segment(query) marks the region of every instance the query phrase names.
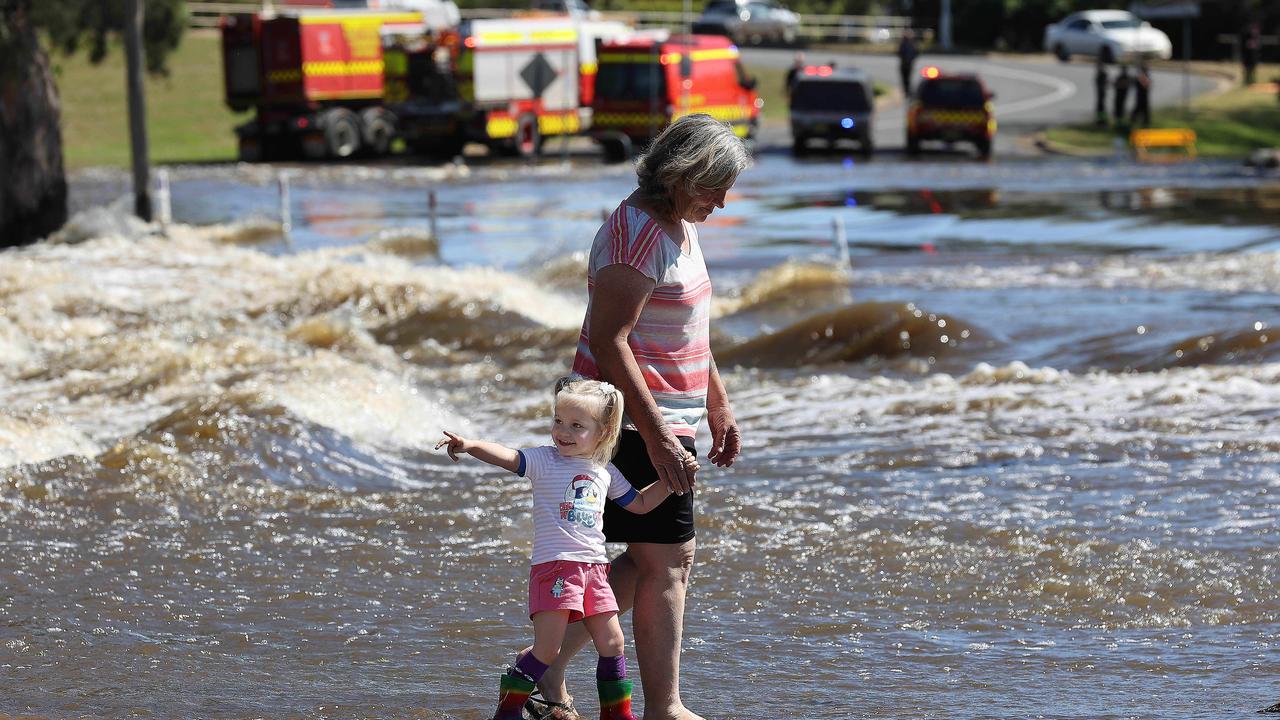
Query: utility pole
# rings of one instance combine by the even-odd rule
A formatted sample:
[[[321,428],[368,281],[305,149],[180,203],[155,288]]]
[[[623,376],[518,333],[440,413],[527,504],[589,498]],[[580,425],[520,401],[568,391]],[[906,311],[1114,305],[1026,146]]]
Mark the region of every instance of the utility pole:
[[[952,50],[952,23],[951,0],[942,0],[939,24],[941,46],[945,50]]]
[[[135,214],[146,222],[152,221],[152,212],[149,183],[149,156],[146,124],[142,56],[143,49],[141,41],[145,0],[126,0],[125,30],[127,87],[132,157],[132,171],[135,200]]]

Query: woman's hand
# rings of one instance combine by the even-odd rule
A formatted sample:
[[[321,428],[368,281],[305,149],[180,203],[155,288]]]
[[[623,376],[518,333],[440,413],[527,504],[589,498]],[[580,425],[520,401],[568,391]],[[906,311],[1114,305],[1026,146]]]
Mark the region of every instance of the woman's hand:
[[[665,483],[676,495],[682,495],[690,491],[695,483],[695,475],[699,468],[696,458],[684,448],[674,436],[668,433],[661,442],[648,445],[648,453],[650,460],[658,475],[660,481]]]
[[[732,412],[727,405],[708,409],[708,423],[712,438],[712,446],[707,458],[714,464],[723,467],[731,466],[741,451],[741,438],[738,426]]]
[[[448,431],[443,431],[445,438],[439,441],[435,447],[435,451],[447,445],[447,455],[455,462],[459,461],[458,453],[468,453],[470,449],[474,446],[474,442]]]

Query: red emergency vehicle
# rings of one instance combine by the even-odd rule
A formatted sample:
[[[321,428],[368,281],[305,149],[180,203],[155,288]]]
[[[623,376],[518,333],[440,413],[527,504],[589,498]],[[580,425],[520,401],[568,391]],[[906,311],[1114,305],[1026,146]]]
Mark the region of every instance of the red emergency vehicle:
[[[599,67],[595,85],[591,134],[600,142],[608,158],[614,160],[626,158],[632,145],[644,145],[672,121],[687,114],[704,113],[731,124],[739,137],[754,137],[763,103],[755,91],[755,79],[747,75],[740,61],[738,48],[725,37],[710,35],[670,36],[643,36],[603,43],[598,52]]]
[[[456,32],[433,33],[430,29],[407,27],[384,31],[387,107],[398,117],[401,136],[417,151],[444,156],[456,155],[467,141],[482,143],[501,153],[528,156],[537,155],[545,137],[577,134],[590,125],[590,101],[596,70],[596,43],[602,39],[631,35],[631,27],[619,22],[583,20],[565,15],[536,15],[512,18],[464,21]]]
[[[973,74],[945,73],[932,65],[923,69],[907,112],[907,153],[918,154],[921,141],[939,140],[949,144],[958,141],[972,142],[980,157],[986,159],[990,157],[997,126],[993,102],[994,97],[979,77]]]
[[[255,110],[255,118],[237,128],[240,159],[250,161],[288,156],[299,153],[311,158],[346,158],[365,150],[374,155],[387,152],[395,135],[395,118],[383,106],[383,81],[382,30],[398,25],[457,24],[457,10],[451,3],[436,3],[437,11],[351,8],[286,7],[272,15],[240,14],[225,17],[221,23],[226,102],[234,111]],[[317,0],[291,0],[295,3],[317,4]]]

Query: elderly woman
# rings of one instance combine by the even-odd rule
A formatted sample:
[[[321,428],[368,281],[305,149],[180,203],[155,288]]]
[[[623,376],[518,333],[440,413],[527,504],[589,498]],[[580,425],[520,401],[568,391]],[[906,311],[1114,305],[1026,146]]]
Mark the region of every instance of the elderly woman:
[[[698,423],[706,416],[711,434],[710,462],[729,467],[740,451],[739,430],[709,348],[710,284],[695,225],[723,206],[727,192],[751,161],[748,151],[727,125],[703,113],[681,118],[663,131],[637,163],[638,188],[613,212],[594,238],[588,269],[589,302],[573,367],[576,373],[611,382],[623,391],[627,416],[614,463],[636,488],[663,481],[677,493],[646,516],[634,516],[608,502],[603,526],[609,542],[627,542],[627,549],[613,561],[609,577],[622,612],[633,607],[633,638],[644,694],[645,720],[689,720],[699,717],[685,708],[679,694],[679,665],[685,596],[695,551],[694,490],[697,467],[694,439]],[[564,684],[564,667],[588,639],[580,625],[573,625],[557,660],[539,683],[542,696],[526,707],[536,718],[577,718]]]

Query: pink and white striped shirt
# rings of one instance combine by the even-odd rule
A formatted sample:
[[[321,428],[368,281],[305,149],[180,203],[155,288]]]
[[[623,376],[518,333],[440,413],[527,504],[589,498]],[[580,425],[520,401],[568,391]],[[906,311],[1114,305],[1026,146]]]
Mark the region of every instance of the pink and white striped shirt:
[[[624,264],[634,268],[657,283],[627,340],[651,394],[674,435],[692,437],[705,413],[710,364],[709,323],[712,289],[694,225],[682,220],[690,248],[688,253],[683,253],[677,241],[667,235],[656,221],[640,209],[623,203],[600,228],[593,243],[588,266],[589,303],[580,336],[572,371],[593,379],[601,376],[589,346],[589,322],[598,271],[611,265]],[[624,426],[635,428],[628,417]]]

